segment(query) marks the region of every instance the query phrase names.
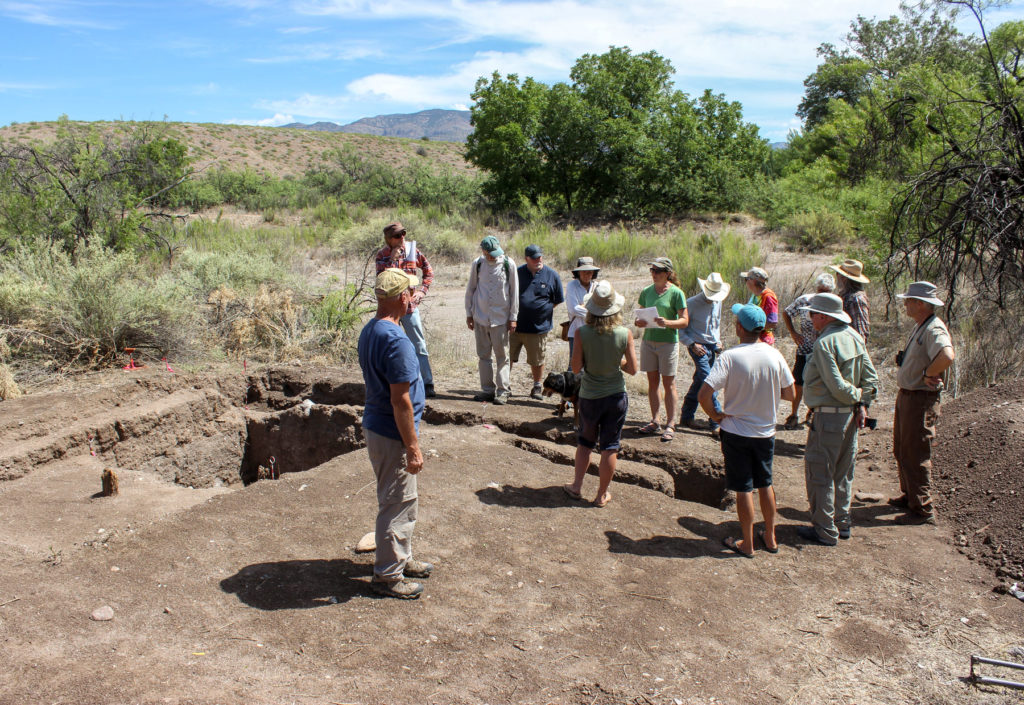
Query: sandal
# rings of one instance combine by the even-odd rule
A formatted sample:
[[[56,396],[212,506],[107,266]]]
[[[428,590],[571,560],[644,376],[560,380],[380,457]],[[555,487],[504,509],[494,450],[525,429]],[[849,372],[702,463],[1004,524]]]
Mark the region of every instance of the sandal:
[[[562,488],[563,492],[571,499],[577,501],[582,499],[582,494],[573,490],[571,486],[567,485],[563,485]]]
[[[660,432],[661,428],[660,424],[656,421],[652,420],[651,422],[644,426],[638,429],[638,433],[645,435],[652,435],[656,434]]]
[[[751,559],[755,557],[753,553],[748,553],[741,550],[738,546],[735,538],[730,536],[723,538],[722,543],[724,546],[737,554],[746,558]]]
[[[765,550],[770,553],[775,554],[779,552],[779,548],[776,540],[776,546],[773,548],[769,547],[765,539],[765,529],[760,529],[756,534],[758,539],[760,539],[762,545]]]
[[[670,425],[665,427],[664,431],[661,436],[661,442],[671,442],[674,438],[675,430],[673,426]]]
[[[784,428],[788,430],[797,430],[800,426],[799,415],[796,413],[791,413],[786,419],[784,423]]]
[[[606,491],[602,497],[597,498],[594,502],[594,506],[598,508],[604,508],[608,504],[612,497],[610,493]]]

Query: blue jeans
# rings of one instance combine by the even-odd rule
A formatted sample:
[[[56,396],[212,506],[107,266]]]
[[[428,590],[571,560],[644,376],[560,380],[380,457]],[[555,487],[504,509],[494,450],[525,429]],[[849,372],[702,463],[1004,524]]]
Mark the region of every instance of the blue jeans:
[[[400,319],[402,326],[414,347],[418,358],[421,375],[425,386],[433,386],[432,373],[424,332],[418,308]]]
[[[715,362],[717,355],[715,351],[705,346],[706,353],[699,357],[687,348],[695,367],[692,383],[684,398],[680,418],[680,422],[692,421],[698,407],[698,394],[704,382]],[[717,391],[712,396],[714,409],[720,413],[722,408],[718,400]],[[715,429],[719,427],[719,423],[709,420],[710,429]]]

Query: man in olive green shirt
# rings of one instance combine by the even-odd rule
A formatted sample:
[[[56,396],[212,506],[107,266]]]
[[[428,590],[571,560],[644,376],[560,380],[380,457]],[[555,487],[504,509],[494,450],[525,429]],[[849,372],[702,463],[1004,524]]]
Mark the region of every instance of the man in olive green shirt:
[[[866,348],[863,337],[850,326],[851,318],[843,311],[842,300],[833,294],[823,293],[812,297],[806,309],[819,336],[804,370],[804,396],[806,404],[815,411],[809,432],[805,453],[805,476],[812,526],[799,528],[798,533],[807,540],[824,545],[834,546],[839,538],[850,538],[850,506],[858,432],[865,424],[868,408],[877,394],[878,376]]]
[[[889,500],[890,504],[905,509],[906,513],[894,518],[897,524],[935,524],[930,494],[931,445],[937,433],[936,425],[941,412],[940,393],[943,387],[945,373],[955,359],[951,336],[943,321],[936,316],[936,309],[944,304],[937,296],[937,287],[928,281],[911,283],[906,294],[897,295],[904,303],[906,312],[916,325],[904,349],[897,358],[899,368],[896,381],[899,388],[895,406],[894,425],[894,453],[898,466],[901,495]]]

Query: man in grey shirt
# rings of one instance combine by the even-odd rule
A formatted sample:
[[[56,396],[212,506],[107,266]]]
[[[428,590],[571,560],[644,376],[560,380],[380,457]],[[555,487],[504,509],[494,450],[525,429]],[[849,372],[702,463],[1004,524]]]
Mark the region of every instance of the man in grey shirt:
[[[718,356],[724,349],[720,335],[721,313],[721,302],[728,297],[731,288],[718,272],[712,272],[706,280],[698,278],[701,291],[688,299],[686,308],[689,312],[689,322],[687,327],[679,330],[680,343],[685,345],[694,363],[694,373],[691,385],[684,398],[679,425],[693,429],[697,428],[694,418],[698,405],[698,395]],[[709,418],[709,426],[713,437],[719,438],[719,423]],[[717,392],[712,395],[714,410],[721,412]]]
[[[519,306],[518,277],[516,265],[503,251],[496,237],[488,236],[480,242],[482,253],[471,266],[465,297],[467,325],[475,334],[481,390],[473,399],[480,401],[492,401],[498,405],[507,403],[510,393],[509,334],[515,331]],[[497,377],[494,369],[496,363]]]

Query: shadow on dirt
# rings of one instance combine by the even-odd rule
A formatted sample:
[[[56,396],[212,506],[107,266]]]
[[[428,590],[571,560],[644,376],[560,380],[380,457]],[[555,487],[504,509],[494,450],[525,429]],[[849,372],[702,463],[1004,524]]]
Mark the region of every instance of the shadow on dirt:
[[[559,485],[540,488],[504,485],[500,488],[486,488],[476,492],[478,497],[484,504],[514,507],[532,507],[555,508],[561,507],[580,508],[588,508],[593,506],[587,501],[575,500],[568,497]]]
[[[608,549],[610,553],[628,553],[643,556],[650,556],[672,558],[688,558],[709,557],[718,559],[729,558],[742,558],[721,546],[721,539],[727,536],[739,534],[739,523],[735,519],[716,524],[693,517],[680,517],[677,522],[686,530],[700,538],[658,535],[639,539],[630,538],[618,531],[610,530],[605,532],[609,544]]]
[[[234,575],[221,581],[220,586],[224,592],[236,594],[243,603],[260,610],[306,609],[346,602],[356,596],[373,596],[367,579],[373,575],[373,566],[369,563],[358,563],[348,559],[316,560],[297,560],[252,564],[241,569]]]

